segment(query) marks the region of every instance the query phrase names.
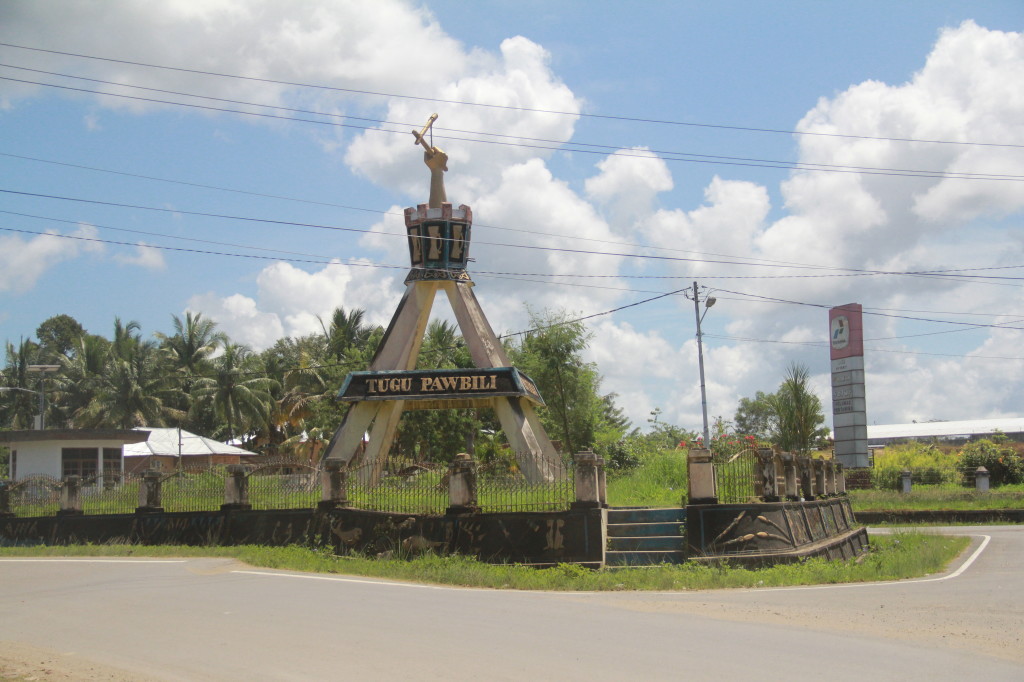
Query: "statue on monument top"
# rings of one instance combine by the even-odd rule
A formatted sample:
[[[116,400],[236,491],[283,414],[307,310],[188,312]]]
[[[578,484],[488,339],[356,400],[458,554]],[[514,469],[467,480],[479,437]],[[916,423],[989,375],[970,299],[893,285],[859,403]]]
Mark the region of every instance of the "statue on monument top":
[[[431,174],[430,190],[428,206],[432,208],[440,208],[442,204],[447,201],[443,173],[448,170],[447,165],[448,156],[443,150],[428,143],[425,137],[438,117],[438,114],[434,113],[430,117],[424,127],[419,131],[412,131],[416,142],[424,147],[424,162],[430,170]]]

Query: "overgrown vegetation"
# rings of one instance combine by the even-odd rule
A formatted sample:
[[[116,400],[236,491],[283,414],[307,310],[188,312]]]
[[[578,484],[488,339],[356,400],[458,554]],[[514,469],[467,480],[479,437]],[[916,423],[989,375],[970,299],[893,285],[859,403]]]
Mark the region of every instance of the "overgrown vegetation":
[[[516,565],[488,565],[466,557],[427,555],[411,559],[376,559],[334,556],[330,552],[293,546],[279,548],[256,546],[226,547],[165,547],[124,545],[12,548],[0,549],[0,556],[142,556],[165,557],[230,557],[254,566],[332,574],[345,574],[469,587],[528,590],[610,591],[621,590],[681,590],[770,587],[906,579],[939,572],[968,545],[970,539],[913,532],[902,532],[888,536],[872,536],[869,554],[858,560],[836,562],[814,559],[799,563],[760,569],[748,569],[690,563],[679,566],[668,565],[639,569],[593,571],[567,564],[547,569],[537,569]]]

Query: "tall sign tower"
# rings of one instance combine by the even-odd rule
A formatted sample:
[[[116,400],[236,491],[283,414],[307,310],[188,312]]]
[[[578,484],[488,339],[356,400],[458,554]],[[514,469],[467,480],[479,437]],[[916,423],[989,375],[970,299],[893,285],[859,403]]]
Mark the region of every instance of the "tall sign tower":
[[[846,468],[869,467],[866,408],[862,308],[860,304],[852,303],[832,308],[829,313],[834,445],[835,458]]]
[[[325,452],[325,459],[352,465],[370,465],[360,470],[370,482],[379,478],[383,462],[392,445],[401,414],[406,410],[469,407],[492,407],[527,479],[533,482],[552,480],[560,460],[533,407],[544,403],[533,381],[512,366],[473,292],[473,284],[467,269],[473,213],[467,204],[455,208],[447,201],[443,173],[447,171],[447,154],[427,142],[428,133],[437,117],[435,113],[420,131],[412,131],[417,144],[424,146],[424,161],[431,173],[429,203],[404,210],[411,269],[405,281],[406,289],[367,372],[352,372],[346,379],[337,397],[353,404]],[[476,369],[440,370],[416,370],[416,362],[435,296],[442,290],[447,296]]]

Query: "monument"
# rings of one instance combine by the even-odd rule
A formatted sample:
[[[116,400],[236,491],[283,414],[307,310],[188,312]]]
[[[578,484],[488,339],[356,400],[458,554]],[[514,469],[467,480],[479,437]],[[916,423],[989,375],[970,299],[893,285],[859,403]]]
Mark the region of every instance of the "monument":
[[[455,209],[447,200],[444,179],[449,156],[426,140],[438,115],[434,113],[420,131],[413,131],[416,144],[424,147],[424,162],[430,171],[429,202],[404,210],[411,269],[405,280],[406,290],[367,371],[349,373],[337,397],[352,404],[325,452],[325,462],[335,461],[350,467],[360,466],[361,478],[370,484],[378,480],[404,410],[492,407],[525,476],[530,483],[553,480],[561,462],[533,407],[544,404],[541,395],[529,377],[514,368],[493,331],[473,291],[474,284],[467,270],[472,222],[472,209],[464,204]],[[436,294],[443,291],[447,296],[476,369],[416,370],[417,358]]]

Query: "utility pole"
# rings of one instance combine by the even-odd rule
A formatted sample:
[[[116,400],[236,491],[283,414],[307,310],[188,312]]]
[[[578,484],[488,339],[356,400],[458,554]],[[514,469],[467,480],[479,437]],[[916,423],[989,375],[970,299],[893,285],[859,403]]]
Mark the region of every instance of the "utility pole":
[[[692,293],[687,293],[687,298],[692,298],[694,302],[696,326],[696,332],[698,347],[698,357],[703,424],[703,445],[706,450],[711,448],[709,429],[705,377],[702,344],[702,332],[701,323],[709,308],[713,306],[717,299],[708,295],[705,289],[704,314],[700,312],[701,292],[696,280],[693,284]]]

